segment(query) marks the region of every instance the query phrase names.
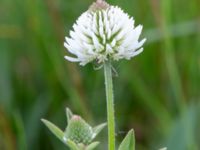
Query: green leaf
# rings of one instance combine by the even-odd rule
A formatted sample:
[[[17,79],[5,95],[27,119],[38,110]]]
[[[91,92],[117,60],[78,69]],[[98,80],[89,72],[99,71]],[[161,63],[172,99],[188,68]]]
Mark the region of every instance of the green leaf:
[[[133,129],[131,130],[130,130],[120,145],[118,150],[135,150],[135,138]]]
[[[97,136],[102,129],[107,125],[107,123],[103,123],[93,128],[93,132],[94,136],[93,139]]]
[[[86,147],[86,150],[92,150],[98,146],[99,144],[99,142],[94,142],[92,143]]]
[[[72,141],[69,139],[68,140],[67,138],[66,143],[70,148],[72,150],[80,150],[78,146]]]
[[[68,124],[73,115],[72,111],[68,108],[66,108],[66,114],[67,118],[67,122]]]
[[[164,148],[158,149],[161,150],[167,150],[167,148],[165,146]]]
[[[52,123],[44,119],[41,119],[41,120],[49,129],[56,137],[62,141],[63,141],[64,134],[62,130],[61,130],[56,126]]]

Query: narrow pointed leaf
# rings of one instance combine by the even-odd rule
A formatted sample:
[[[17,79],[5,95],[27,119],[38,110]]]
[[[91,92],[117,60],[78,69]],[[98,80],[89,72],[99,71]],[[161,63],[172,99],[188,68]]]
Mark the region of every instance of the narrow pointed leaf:
[[[167,148],[165,147],[163,148],[159,149],[161,150],[167,150]]]
[[[86,146],[82,143],[78,143],[80,144],[77,144],[79,149],[80,150],[86,150]]]
[[[68,139],[66,142],[66,143],[70,148],[72,150],[80,150],[78,146],[72,141]]]
[[[95,142],[91,143],[91,144],[87,146],[86,150],[92,150],[98,146],[99,144],[99,142]]]
[[[73,114],[69,108],[66,108],[66,113],[68,124],[70,120],[72,118]]]
[[[94,138],[93,136],[93,140],[99,133],[107,124],[108,123],[103,123],[93,128]]]
[[[49,129],[56,137],[62,141],[63,141],[64,134],[62,130],[61,130],[56,126],[52,123],[44,119],[41,119],[41,120]]]
[[[118,150],[135,150],[135,142],[134,131],[132,130],[130,130],[120,145]]]

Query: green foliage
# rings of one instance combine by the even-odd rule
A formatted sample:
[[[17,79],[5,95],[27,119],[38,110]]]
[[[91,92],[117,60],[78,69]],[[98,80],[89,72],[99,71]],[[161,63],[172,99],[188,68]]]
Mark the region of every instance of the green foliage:
[[[103,128],[106,128],[104,127],[108,124],[107,123],[103,123],[99,125],[97,125],[97,126],[93,128],[93,130],[94,136],[93,134],[94,138],[101,132]]]
[[[86,150],[92,150],[96,148],[97,145],[98,147],[99,142],[95,142],[91,143],[91,144],[87,146]]]
[[[132,130],[130,130],[120,145],[118,150],[135,150],[135,138],[134,131]]]
[[[72,141],[68,139],[66,142],[68,146],[69,146],[71,150],[80,150],[78,146],[79,145],[75,145],[77,144]]]
[[[61,130],[56,126],[47,120],[43,119],[42,120],[42,121],[49,129],[56,137],[62,141],[63,141],[64,134],[65,133]]]

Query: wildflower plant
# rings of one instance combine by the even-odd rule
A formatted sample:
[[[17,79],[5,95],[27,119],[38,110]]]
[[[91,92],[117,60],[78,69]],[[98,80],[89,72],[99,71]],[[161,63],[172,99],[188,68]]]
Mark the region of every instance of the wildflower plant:
[[[140,41],[139,38],[142,31],[142,25],[134,26],[134,19],[131,17],[120,8],[119,7],[110,5],[103,0],[98,0],[92,4],[87,11],[82,14],[73,25],[73,30],[70,31],[69,36],[65,38],[64,45],[68,51],[72,56],[66,55],[65,59],[72,62],[78,62],[82,66],[94,62],[98,64],[104,68],[105,84],[106,97],[107,107],[107,115],[108,137],[108,150],[116,150],[115,139],[115,126],[114,103],[113,85],[112,76],[112,61],[118,61],[122,59],[126,59],[128,60],[135,56],[139,54],[143,51],[142,47],[146,40],[144,39]],[[71,111],[67,108],[67,115],[68,125],[64,132],[48,121],[43,119],[42,120],[49,129],[64,143],[69,146],[71,150],[91,150],[95,148],[100,142],[92,142],[97,135],[106,125],[105,123],[93,128],[87,123],[79,116],[73,115]],[[122,142],[119,146],[118,150],[135,150],[135,143],[134,132],[132,128],[128,133]]]

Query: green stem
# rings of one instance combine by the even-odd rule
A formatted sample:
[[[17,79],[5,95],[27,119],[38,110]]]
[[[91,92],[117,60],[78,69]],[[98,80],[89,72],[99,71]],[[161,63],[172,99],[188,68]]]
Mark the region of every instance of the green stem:
[[[104,64],[104,68],[105,84],[106,92],[107,108],[107,115],[108,131],[108,150],[115,150],[115,126],[114,109],[114,100],[113,91],[112,74],[111,65],[110,61],[106,61]]]

